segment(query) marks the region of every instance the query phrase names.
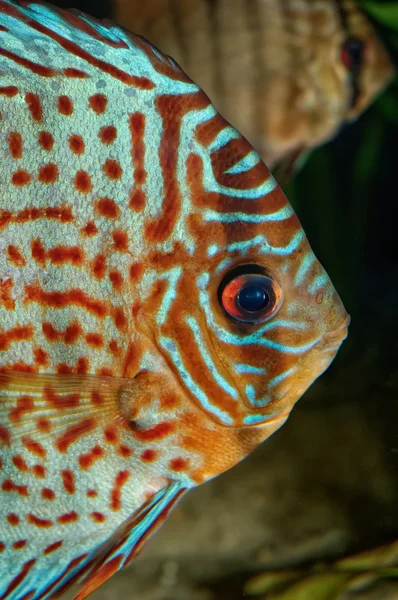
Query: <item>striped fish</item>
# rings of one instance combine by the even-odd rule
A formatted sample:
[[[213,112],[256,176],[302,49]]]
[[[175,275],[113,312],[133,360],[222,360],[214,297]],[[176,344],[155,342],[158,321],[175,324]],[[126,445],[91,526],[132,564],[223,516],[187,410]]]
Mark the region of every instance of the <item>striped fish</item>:
[[[220,112],[240,130],[254,146],[271,169],[278,162],[292,172],[300,163],[300,157],[308,150],[326,142],[336,135],[344,123],[356,119],[375,99],[392,79],[394,70],[387,52],[368,19],[353,0],[152,0],[146,3],[135,0],[115,0],[115,16],[120,23],[133,26],[135,31],[145,36],[175,58],[210,96]]]
[[[206,95],[172,61],[140,37],[75,11],[62,11],[46,5],[0,1],[0,600],[36,600],[57,597],[76,579],[83,583],[74,600],[82,600],[135,556],[185,492],[235,465],[284,423],[294,403],[331,362],[347,332],[348,316],[328,277],[311,250],[297,217],[269,172],[249,143],[217,113]]]

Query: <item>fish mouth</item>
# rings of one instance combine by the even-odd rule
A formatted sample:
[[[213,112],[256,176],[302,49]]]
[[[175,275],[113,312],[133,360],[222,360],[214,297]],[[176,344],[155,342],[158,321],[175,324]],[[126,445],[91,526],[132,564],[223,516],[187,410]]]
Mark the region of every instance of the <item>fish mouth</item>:
[[[325,333],[321,341],[322,345],[325,350],[330,350],[332,351],[339,347],[346,338],[348,334],[348,327],[352,318],[347,314],[340,324],[334,329]]]

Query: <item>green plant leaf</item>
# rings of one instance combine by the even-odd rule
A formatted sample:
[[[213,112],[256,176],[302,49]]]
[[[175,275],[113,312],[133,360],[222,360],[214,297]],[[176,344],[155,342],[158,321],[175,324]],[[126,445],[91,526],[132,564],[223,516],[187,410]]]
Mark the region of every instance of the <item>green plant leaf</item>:
[[[253,577],[245,584],[244,591],[245,594],[254,596],[270,592],[289,584],[292,580],[296,579],[303,574],[299,571],[277,571],[273,572],[266,572]]]
[[[381,3],[377,0],[363,0],[361,3],[362,7],[375,19],[384,25],[394,29],[398,29],[398,3],[394,1],[383,3]]]
[[[273,600],[336,600],[341,591],[343,590],[347,581],[351,575],[344,573],[324,573],[322,574],[315,574],[307,577],[299,582],[292,585],[287,589],[278,594],[273,596]]]

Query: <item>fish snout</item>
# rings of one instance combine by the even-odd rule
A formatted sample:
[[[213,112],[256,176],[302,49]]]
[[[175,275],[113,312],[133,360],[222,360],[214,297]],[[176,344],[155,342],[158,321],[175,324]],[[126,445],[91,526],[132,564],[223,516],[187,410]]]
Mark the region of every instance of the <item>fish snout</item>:
[[[347,313],[343,319],[337,327],[331,330],[326,332],[321,341],[322,349],[327,351],[336,352],[342,343],[346,338],[348,334],[348,327],[352,318]]]

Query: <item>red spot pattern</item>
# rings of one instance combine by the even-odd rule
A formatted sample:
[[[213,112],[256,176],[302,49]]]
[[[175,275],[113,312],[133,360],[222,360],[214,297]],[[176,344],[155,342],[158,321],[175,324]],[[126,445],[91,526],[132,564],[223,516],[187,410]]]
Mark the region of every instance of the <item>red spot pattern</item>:
[[[41,219],[50,219],[57,220],[63,223],[68,223],[73,221],[72,206],[62,205],[58,206],[42,208],[32,207],[27,207],[18,212],[12,213],[9,211],[4,211],[0,210],[0,228],[6,226],[9,222],[24,223],[34,221]]]
[[[133,450],[127,446],[125,445],[120,445],[118,449],[118,454],[124,458],[128,458],[133,454]]]
[[[43,554],[47,555],[57,550],[62,546],[63,542],[62,540],[55,542],[44,549]]]
[[[80,405],[80,399],[79,394],[75,393],[75,394],[62,395],[57,393],[52,387],[45,387],[44,390],[44,397],[47,403],[53,408],[57,410],[64,410],[68,409],[75,408]]]
[[[0,279],[0,306],[2,306],[8,310],[15,310],[15,301],[11,296],[13,285],[13,279],[11,278],[3,282]]]
[[[28,489],[26,485],[20,485],[16,484],[12,481],[9,479],[5,480],[4,480],[2,484],[2,488],[1,488],[3,492],[15,492],[21,496],[27,497],[29,496]]]
[[[53,526],[53,522],[49,519],[41,518],[31,513],[26,516],[26,521],[30,524],[35,526],[39,528],[48,528],[52,526]]]
[[[60,245],[50,249],[47,253],[48,257],[53,264],[60,264],[68,262],[72,263],[76,266],[80,265],[83,261],[83,252],[81,248],[77,246],[70,247],[62,246]]]
[[[86,336],[86,343],[95,348],[101,348],[104,344],[103,339],[101,335],[96,333],[88,333]]]
[[[76,78],[87,78],[88,74],[83,71],[80,70],[75,68],[65,68],[63,72],[67,77]]]
[[[81,170],[76,173],[76,175],[74,179],[74,183],[76,190],[82,193],[86,194],[92,191],[92,184],[91,179],[88,173],[83,170]]]
[[[14,342],[17,342],[31,339],[33,335],[33,329],[31,325],[26,325],[22,326],[16,326],[13,328],[6,331],[0,331],[0,351],[4,351],[8,349],[9,345]]]
[[[115,201],[109,198],[105,197],[101,198],[97,201],[97,209],[100,215],[106,218],[110,219],[114,219],[118,217],[120,213],[120,210]]]
[[[72,289],[66,292],[47,292],[43,290],[37,285],[25,286],[25,289],[27,301],[35,302],[48,307],[59,308],[71,305],[81,306],[99,317],[104,317],[107,313],[107,309],[104,303],[94,299],[87,295],[81,289]]]
[[[112,125],[108,126],[105,126],[101,128],[98,135],[102,143],[109,145],[113,143],[116,140],[117,136],[117,132],[116,128]]]
[[[142,184],[145,183],[147,175],[144,165],[145,151],[144,137],[145,129],[145,117],[141,112],[136,112],[130,116],[131,153],[134,172],[134,185],[130,192],[130,196],[129,205],[131,209],[137,212],[141,211],[145,206],[146,200],[145,195],[141,188]]]
[[[110,497],[110,508],[115,511],[121,510],[121,490],[130,477],[130,472],[126,470],[124,471],[120,471],[115,478],[114,486],[111,492]]]
[[[2,542],[0,542],[0,553],[4,551],[6,547],[4,543]]]
[[[113,444],[117,442],[118,440],[118,436],[117,431],[114,426],[109,426],[105,428],[104,433],[105,438],[108,443]]]
[[[113,159],[107,159],[103,166],[102,165],[102,169],[104,173],[108,178],[112,180],[116,180],[120,179],[123,173],[123,171],[118,161],[117,161]]]
[[[67,96],[63,95],[58,98],[58,110],[60,114],[67,116],[71,116],[73,113],[73,103],[71,99]]]
[[[108,100],[107,99],[105,95],[101,94],[95,94],[89,98],[89,106],[95,113],[100,114],[104,113],[106,109]]]
[[[113,289],[116,290],[120,291],[122,287],[123,282],[123,278],[121,274],[118,270],[115,269],[109,273],[109,278],[112,284]]]
[[[93,465],[95,461],[103,457],[104,453],[103,449],[99,445],[95,445],[88,453],[83,454],[79,456],[79,465],[84,471],[88,469]]]
[[[11,181],[14,186],[22,187],[30,183],[31,181],[31,177],[29,173],[25,170],[21,169],[13,173]]]
[[[28,436],[24,436],[21,440],[23,445],[30,453],[40,457],[42,458],[46,456],[46,451],[44,447],[38,442],[34,440],[30,437]]]
[[[87,236],[90,237],[97,234],[98,232],[98,230],[96,226],[93,222],[89,222],[86,226],[81,229],[82,233]]]
[[[42,131],[39,135],[39,143],[42,148],[47,151],[53,150],[52,149],[54,144],[54,140],[52,134],[46,131]]]
[[[122,330],[126,327],[126,321],[127,323],[126,317],[122,309],[118,308],[114,310],[113,319],[117,328],[117,329]]]
[[[133,432],[134,437],[141,441],[148,441],[150,442],[159,440],[165,438],[173,432],[175,428],[174,424],[166,421],[147,429],[141,429],[137,427],[134,423],[130,423],[130,428]]]
[[[96,491],[92,489],[88,490],[86,494],[88,498],[94,498],[98,496],[98,495],[97,491]]]
[[[9,524],[13,526],[17,526],[20,522],[19,516],[14,513],[9,513],[7,516],[7,520]]]
[[[21,134],[17,132],[10,132],[8,139],[9,150],[11,155],[14,159],[20,159],[22,156],[23,145],[22,138]]]
[[[114,249],[117,251],[123,252],[127,252],[128,250],[128,237],[126,232],[122,230],[118,229],[112,233],[112,237],[114,242]]]
[[[33,350],[34,358],[35,362],[39,365],[44,366],[48,363],[48,355],[46,351],[45,351],[41,348],[34,348]]]
[[[105,256],[101,254],[102,255],[97,255],[94,259],[92,263],[92,270],[93,274],[97,279],[101,279],[105,276],[106,270],[106,260]]]
[[[40,100],[38,95],[33,93],[27,93],[25,96],[25,101],[30,112],[34,120],[40,122],[42,119],[42,108]]]
[[[22,267],[26,265],[26,261],[24,257],[20,251],[17,247],[13,245],[9,245],[7,249],[7,253],[9,261],[13,263],[14,265],[18,267]]]
[[[97,523],[103,523],[106,519],[105,515],[103,513],[97,512],[91,512],[90,515],[93,521]]]
[[[48,488],[42,488],[41,493],[41,495],[43,499],[51,501],[55,499],[55,493],[52,489]]]
[[[13,545],[12,545],[14,550],[18,550],[23,548],[26,546],[27,542],[27,540],[25,540],[21,539],[13,543]]]
[[[50,421],[46,418],[45,417],[41,417],[37,419],[37,427],[40,432],[47,433],[51,431],[51,425]]]
[[[32,473],[38,478],[45,478],[46,474],[46,470],[44,466],[37,464],[32,467]]]
[[[140,278],[144,271],[144,265],[141,263],[133,263],[130,267],[129,271],[130,277],[131,280],[134,281]]]
[[[19,454],[12,456],[12,461],[14,465],[18,470],[22,472],[26,472],[30,470],[26,462],[20,454]]]
[[[98,391],[94,390],[91,393],[91,403],[95,406],[99,406],[103,404],[103,399],[101,395]]]
[[[4,87],[0,87],[0,95],[3,95],[9,97],[13,97],[17,95],[19,90],[18,89],[17,87],[13,86],[6,86]]]
[[[180,472],[186,470],[188,464],[187,460],[184,459],[179,457],[179,458],[172,459],[170,462],[170,469],[176,472]]]
[[[18,398],[16,406],[10,411],[9,416],[9,420],[12,422],[19,422],[24,414],[34,409],[34,403],[32,397],[24,395]]]
[[[45,264],[46,256],[46,252],[40,239],[34,239],[31,243],[31,248],[32,258],[37,262],[43,266]]]
[[[38,180],[43,183],[48,184],[55,183],[58,178],[58,169],[57,165],[53,163],[50,163],[43,166],[39,169]]]
[[[75,477],[72,471],[70,470],[62,470],[61,473],[62,480],[63,486],[66,492],[70,494],[74,494],[76,490],[75,483]]]
[[[82,420],[77,424],[69,427],[59,438],[56,442],[56,447],[60,452],[64,453],[68,450],[69,446],[78,440],[78,439],[94,429],[96,423],[93,418],[87,418]]]
[[[155,450],[147,449],[142,452],[140,458],[145,462],[153,462],[156,458],[157,454]]]
[[[73,153],[77,155],[81,155],[84,153],[85,149],[85,144],[83,139],[81,135],[74,134],[70,136],[68,141],[70,149]]]
[[[56,519],[58,523],[63,524],[67,524],[72,523],[78,520],[78,515],[75,511],[71,511],[71,512],[63,514]]]

